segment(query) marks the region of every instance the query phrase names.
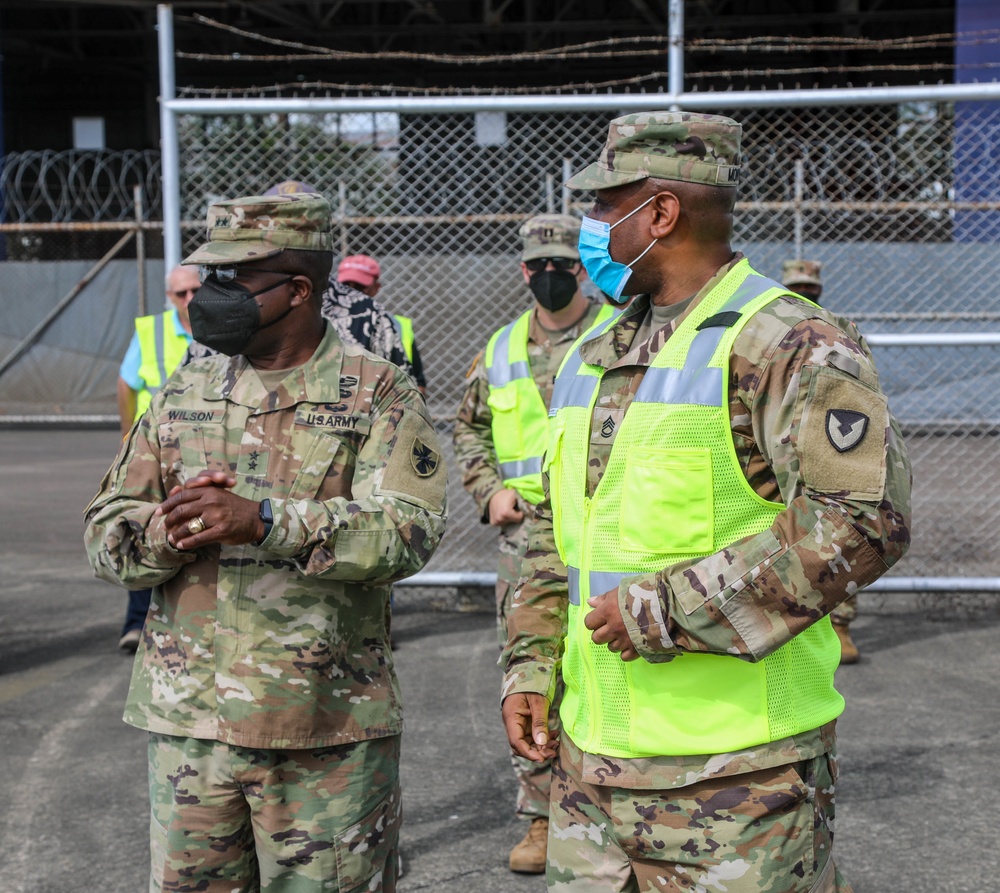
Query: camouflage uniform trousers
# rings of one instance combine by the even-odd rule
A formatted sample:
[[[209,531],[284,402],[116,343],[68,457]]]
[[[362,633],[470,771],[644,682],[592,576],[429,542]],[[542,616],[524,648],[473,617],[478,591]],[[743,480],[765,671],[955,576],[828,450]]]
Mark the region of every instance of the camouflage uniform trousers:
[[[548,845],[547,888],[551,893],[650,893],[655,890],[670,893],[762,893],[852,893],[852,888],[843,880],[832,859],[836,757],[831,753],[798,763],[703,781],[672,790],[635,790],[582,782],[579,749],[563,734],[553,776]]]
[[[243,748],[213,741],[151,733],[149,746],[151,893],[258,893],[362,893],[392,893],[396,886],[398,836],[401,822],[401,799],[398,775],[400,738],[395,736],[312,750],[274,750]]]
[[[501,527],[499,542],[499,556],[496,591],[497,625],[500,647],[503,648],[507,640],[507,621],[511,608],[511,601],[521,574],[521,563],[527,547],[527,522],[522,522]],[[551,761],[536,763],[511,753],[511,763],[518,785],[515,813],[518,818],[528,820],[548,816],[550,795]],[[549,713],[549,726],[551,734],[559,735],[559,711],[563,688],[560,680]]]
[[[841,625],[848,625],[856,619],[857,615],[857,595],[852,595],[847,599],[836,607],[831,613],[831,619],[833,623]]]

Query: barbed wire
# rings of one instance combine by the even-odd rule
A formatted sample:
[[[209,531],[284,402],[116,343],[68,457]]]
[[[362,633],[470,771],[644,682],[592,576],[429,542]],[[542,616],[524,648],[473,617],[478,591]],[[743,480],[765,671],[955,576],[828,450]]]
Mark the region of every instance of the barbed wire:
[[[424,62],[445,65],[509,64],[519,62],[541,62],[652,56],[663,56],[671,41],[668,35],[650,35],[615,37],[546,49],[503,54],[458,54],[399,51],[366,52],[341,50],[277,38],[223,23],[196,13],[187,19],[202,25],[268,44],[298,51],[292,54],[205,53],[177,52],[177,57],[194,61],[268,62],[325,61],[371,62],[392,61]],[[942,49],[1000,43],[1000,29],[968,32],[950,32],[890,39],[878,39],[859,37],[825,37],[805,38],[782,36],[750,37],[736,40],[708,38],[683,41],[684,49],[693,52],[752,52],[891,51],[921,49]]]
[[[612,88],[646,85],[667,78],[666,71],[655,71],[636,76],[611,80],[525,87],[497,87],[487,90],[476,87],[434,87],[410,85],[336,82],[322,81],[280,83],[265,86],[200,88],[194,87],[178,87],[178,95],[187,98],[213,98],[281,95],[286,92],[300,93],[355,92],[367,94],[412,95],[524,95],[587,92],[591,93]],[[772,78],[781,76],[875,74],[880,72],[929,71],[939,72],[972,69],[1000,69],[1000,62],[970,65],[949,63],[922,63],[909,65],[889,64],[873,66],[819,66],[794,68],[738,69],[718,71],[685,72],[685,79],[692,81],[759,77]]]
[[[538,93],[546,94],[582,91],[593,92],[621,86],[635,86],[668,77],[664,70],[641,75],[613,80],[533,87],[495,88],[487,91],[474,87],[439,87],[366,84],[351,84],[321,81],[307,82],[296,82],[264,86],[213,88],[182,87],[177,90],[179,97],[198,97],[211,98],[266,95],[286,91],[300,92],[304,91],[321,92],[331,91],[412,95],[528,95]]]

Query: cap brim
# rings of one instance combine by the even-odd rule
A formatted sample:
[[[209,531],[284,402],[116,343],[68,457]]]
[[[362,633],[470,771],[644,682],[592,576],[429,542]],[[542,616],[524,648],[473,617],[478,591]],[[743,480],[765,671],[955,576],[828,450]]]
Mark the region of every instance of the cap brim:
[[[344,274],[338,274],[337,279],[337,283],[353,283],[361,285],[363,287],[368,287],[374,284],[377,279],[369,274],[365,274],[354,272],[349,272]]]
[[[606,169],[599,162],[595,162],[574,175],[566,181],[565,186],[572,189],[593,191],[631,184],[648,178],[648,174],[635,172],[622,172]]]
[[[264,246],[258,243],[247,241],[210,241],[197,249],[190,255],[181,261],[182,265],[200,264],[205,265],[219,265],[260,260],[278,255],[285,249],[281,246]]]
[[[522,261],[532,260],[538,258],[563,258],[575,260],[579,260],[579,252],[570,246],[562,245],[552,244],[522,254]]]

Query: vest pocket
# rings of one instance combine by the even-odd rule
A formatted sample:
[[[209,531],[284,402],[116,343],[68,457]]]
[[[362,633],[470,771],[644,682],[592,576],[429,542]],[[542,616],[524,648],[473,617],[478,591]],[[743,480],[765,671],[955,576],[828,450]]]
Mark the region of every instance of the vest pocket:
[[[643,447],[631,449],[626,459],[619,517],[619,536],[622,547],[632,551],[676,553],[706,553],[714,550],[713,480],[710,449],[706,448],[685,448],[663,449]]]
[[[518,396],[514,387],[509,386],[490,390],[487,401],[493,417],[492,428],[494,447],[500,462],[522,459],[524,454],[520,417],[518,410]]]

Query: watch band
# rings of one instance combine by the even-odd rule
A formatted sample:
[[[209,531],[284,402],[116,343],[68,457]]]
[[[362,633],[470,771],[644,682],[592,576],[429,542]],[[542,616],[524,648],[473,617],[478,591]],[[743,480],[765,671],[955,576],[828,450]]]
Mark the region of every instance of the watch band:
[[[259,509],[258,516],[264,524],[264,533],[260,539],[251,544],[258,548],[267,538],[273,527],[273,512],[270,499],[266,498],[259,503]]]

